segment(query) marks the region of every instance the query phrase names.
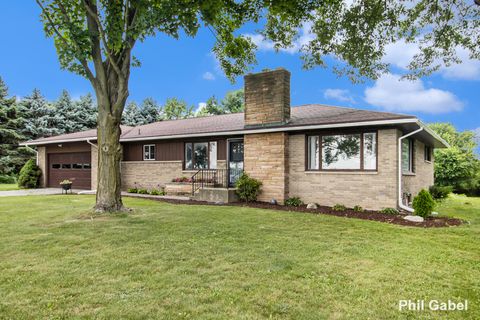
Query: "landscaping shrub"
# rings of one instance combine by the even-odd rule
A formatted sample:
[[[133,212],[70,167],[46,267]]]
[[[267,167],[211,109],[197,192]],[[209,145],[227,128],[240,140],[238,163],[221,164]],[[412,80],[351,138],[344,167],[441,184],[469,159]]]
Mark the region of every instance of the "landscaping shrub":
[[[429,191],[434,200],[442,200],[448,198],[449,194],[453,192],[453,187],[451,186],[444,186],[432,185],[429,189]]]
[[[41,174],[41,172],[40,168],[36,165],[35,160],[31,159],[21,168],[18,180],[18,186],[21,188],[36,188],[39,186],[39,182]]]
[[[181,176],[183,177],[179,177],[172,179],[172,182],[183,183],[191,183],[192,181],[192,179],[185,176]]]
[[[257,197],[260,192],[260,190],[262,183],[255,179],[250,177],[244,172],[236,182],[235,187],[237,188],[236,193],[240,200],[247,202],[256,201]]]
[[[16,180],[14,176],[6,175],[0,175],[0,184],[13,184],[17,181]]]
[[[155,189],[156,188],[150,190],[150,195],[165,195],[165,192],[163,190]]]
[[[126,191],[128,191],[128,193],[137,193],[138,191],[138,189],[136,188],[130,188]]]
[[[415,211],[415,214],[424,218],[430,216],[435,206],[435,202],[433,198],[430,193],[426,190],[422,189],[419,193],[413,200],[413,201],[412,205]]]
[[[285,200],[285,205],[290,206],[298,207],[302,205],[303,205],[303,201],[298,197],[291,197]]]
[[[335,211],[345,211],[347,209],[345,205],[341,204],[336,204],[331,208]]]
[[[357,205],[355,205],[353,209],[354,211],[359,212],[363,212],[365,211],[361,206]]]
[[[139,194],[148,194],[148,190],[146,189],[138,189],[137,192]]]
[[[379,212],[386,214],[396,215],[400,213],[399,212],[397,209],[393,208],[384,208]]]

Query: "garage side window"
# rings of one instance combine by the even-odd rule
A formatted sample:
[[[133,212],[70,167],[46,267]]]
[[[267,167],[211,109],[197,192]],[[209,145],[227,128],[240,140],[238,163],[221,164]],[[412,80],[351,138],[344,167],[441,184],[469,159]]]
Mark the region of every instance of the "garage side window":
[[[143,160],[155,160],[155,145],[145,145],[143,146],[144,156]]]

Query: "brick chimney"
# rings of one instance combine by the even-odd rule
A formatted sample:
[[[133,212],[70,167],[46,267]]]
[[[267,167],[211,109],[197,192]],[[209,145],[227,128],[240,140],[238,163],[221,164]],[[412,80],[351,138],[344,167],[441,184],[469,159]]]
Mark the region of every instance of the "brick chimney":
[[[290,118],[290,72],[282,68],[253,74],[249,74],[244,77],[245,89],[245,127],[265,127],[279,125],[287,123]]]

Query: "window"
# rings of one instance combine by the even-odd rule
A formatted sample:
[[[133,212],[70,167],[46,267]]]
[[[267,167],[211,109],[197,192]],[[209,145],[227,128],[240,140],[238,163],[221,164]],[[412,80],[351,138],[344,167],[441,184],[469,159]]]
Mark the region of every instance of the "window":
[[[411,139],[405,139],[403,140],[402,141],[402,172],[405,173],[413,173],[414,171],[414,157],[413,159],[414,151],[414,141]]]
[[[144,160],[155,160],[155,145],[144,145],[143,149],[144,151]]]
[[[62,164],[61,167],[63,169],[71,169],[71,164]]]
[[[307,145],[307,170],[376,170],[377,166],[377,135],[374,131],[367,133],[344,134],[334,135],[316,135],[308,136]]]
[[[425,161],[430,162],[432,161],[432,148],[429,146],[425,146],[424,153],[424,157]]]
[[[83,164],[83,169],[90,170],[91,168],[91,164]]]
[[[82,169],[83,165],[82,164],[74,163],[76,164],[72,164],[72,168],[75,169]]]
[[[61,165],[59,164],[52,164],[52,169],[60,169],[61,167]]]
[[[197,142],[193,143],[185,143],[185,170],[206,169],[216,169],[217,165],[217,142]]]

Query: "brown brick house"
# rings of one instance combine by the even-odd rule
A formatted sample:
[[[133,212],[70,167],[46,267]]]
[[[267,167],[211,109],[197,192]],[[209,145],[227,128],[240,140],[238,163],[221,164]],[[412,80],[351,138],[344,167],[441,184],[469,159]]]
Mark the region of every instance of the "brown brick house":
[[[159,122],[136,127],[122,127],[123,160],[121,165],[123,189],[127,189],[135,185],[150,188],[166,185],[175,177],[206,175],[210,177],[226,176],[227,185],[233,183],[236,176],[231,172],[245,172],[262,181],[263,185],[259,201],[275,200],[281,203],[289,197],[298,196],[305,202],[314,202],[324,205],[343,204],[350,207],[357,205],[371,209],[404,206],[419,190],[433,184],[433,149],[448,145],[414,116],[314,104],[290,107],[290,73],[283,69],[245,75],[245,113],[233,114]],[[96,189],[96,130],[81,132],[29,141],[24,144],[37,147],[39,164],[43,172],[41,186],[56,187],[62,179],[74,179],[74,188]]]

